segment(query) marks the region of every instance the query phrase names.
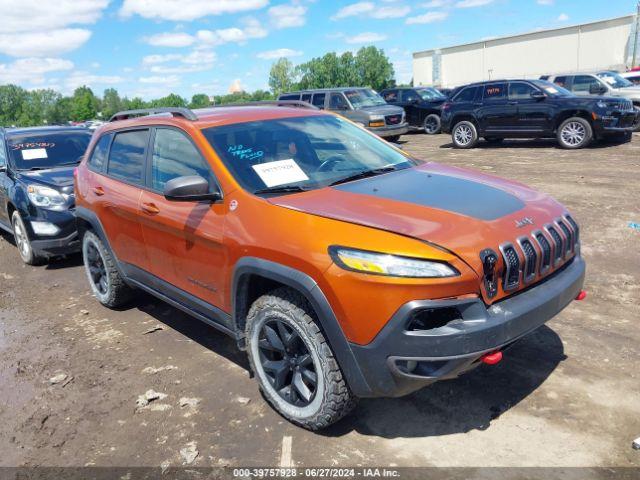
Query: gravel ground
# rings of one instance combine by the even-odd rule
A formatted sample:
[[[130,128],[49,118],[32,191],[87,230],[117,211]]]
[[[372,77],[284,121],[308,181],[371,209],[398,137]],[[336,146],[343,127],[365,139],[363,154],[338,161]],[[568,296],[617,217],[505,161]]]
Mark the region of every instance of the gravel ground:
[[[311,433],[290,425],[268,407],[248,373],[247,361],[227,337],[153,298],[141,293],[130,307],[115,312],[103,308],[90,296],[79,257],[75,256],[37,268],[23,266],[8,235],[0,239],[0,466],[178,466],[189,459],[194,466],[296,465],[307,466],[640,466],[640,451],[631,449],[632,440],[640,436],[640,328],[640,262],[637,257],[640,234],[629,222],[640,223],[640,134],[627,144],[599,146],[579,151],[561,151],[550,141],[507,142],[498,148],[485,145],[470,151],[452,150],[449,137],[414,134],[402,138],[404,148],[417,156],[439,162],[472,168],[523,182],[549,193],[568,206],[582,226],[583,253],[588,263],[587,301],[575,302],[553,320],[514,346],[497,367],[482,367],[458,379],[440,383],[404,398],[363,400],[356,412],[339,424],[321,433]]]

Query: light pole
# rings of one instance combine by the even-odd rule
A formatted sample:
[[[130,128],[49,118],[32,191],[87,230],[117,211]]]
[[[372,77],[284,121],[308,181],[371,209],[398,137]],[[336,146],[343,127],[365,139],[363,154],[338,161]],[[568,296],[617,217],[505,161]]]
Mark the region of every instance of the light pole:
[[[632,64],[632,68],[635,68],[637,64],[636,62],[637,56],[638,44],[640,25],[640,0],[639,0],[637,4],[635,27],[634,41],[633,50]]]

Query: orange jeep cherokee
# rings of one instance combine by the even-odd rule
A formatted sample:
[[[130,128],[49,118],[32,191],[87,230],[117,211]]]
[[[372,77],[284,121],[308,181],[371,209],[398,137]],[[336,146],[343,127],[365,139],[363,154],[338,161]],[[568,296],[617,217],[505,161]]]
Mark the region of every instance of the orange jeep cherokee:
[[[114,308],[131,298],[135,288],[144,290],[232,336],[246,353],[264,396],[285,418],[308,429],[324,428],[349,413],[358,397],[401,396],[439,380],[452,378],[483,363],[498,363],[505,348],[550,319],[576,298],[582,298],[585,264],[579,253],[579,226],[560,203],[523,185],[476,172],[417,160],[340,116],[316,110],[306,103],[286,101],[191,110],[177,108],[121,112],[95,134],[76,175],[76,210],[86,272],[95,297],[104,305]]]

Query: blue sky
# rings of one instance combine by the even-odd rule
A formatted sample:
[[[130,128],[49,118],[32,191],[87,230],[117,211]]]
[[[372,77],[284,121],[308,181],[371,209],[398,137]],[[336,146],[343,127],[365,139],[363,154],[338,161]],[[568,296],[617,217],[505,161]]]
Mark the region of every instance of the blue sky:
[[[227,92],[232,84],[249,91],[267,87],[269,66],[280,56],[287,56],[296,64],[331,51],[342,52],[371,44],[383,49],[394,63],[398,82],[411,80],[411,52],[499,36],[590,21],[633,13],[636,0],[377,0],[349,1],[301,0],[0,0],[0,84],[15,83],[27,88],[53,88],[67,94],[80,85],[88,85],[99,95],[107,87],[116,87],[123,95],[155,98],[174,92],[187,97],[195,93],[219,94]]]

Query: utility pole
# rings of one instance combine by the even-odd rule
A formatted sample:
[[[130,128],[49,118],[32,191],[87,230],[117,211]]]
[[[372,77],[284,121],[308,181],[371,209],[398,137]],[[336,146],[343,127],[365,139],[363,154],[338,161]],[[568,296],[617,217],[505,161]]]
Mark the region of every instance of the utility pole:
[[[637,55],[639,35],[640,25],[640,0],[639,0],[637,4],[637,9],[636,13],[635,26],[634,43],[633,47],[632,68],[635,68],[637,65],[636,60],[637,62]]]

